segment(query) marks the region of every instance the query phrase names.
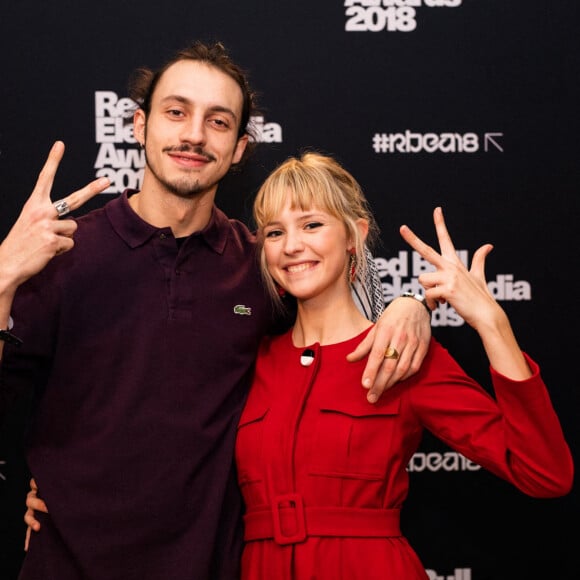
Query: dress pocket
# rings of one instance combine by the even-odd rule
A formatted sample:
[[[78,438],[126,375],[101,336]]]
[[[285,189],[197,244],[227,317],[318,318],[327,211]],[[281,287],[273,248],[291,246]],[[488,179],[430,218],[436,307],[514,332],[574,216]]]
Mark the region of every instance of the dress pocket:
[[[350,401],[330,401],[320,408],[314,432],[310,475],[371,480],[380,480],[385,477],[388,465],[392,458],[392,445],[394,430],[398,428],[400,401],[395,399],[379,406],[373,406],[365,401],[358,403]]]
[[[265,490],[264,485],[264,426],[270,409],[262,403],[253,404],[250,398],[241,416],[238,426],[235,453],[238,475],[238,481],[247,505],[254,505],[263,503]]]

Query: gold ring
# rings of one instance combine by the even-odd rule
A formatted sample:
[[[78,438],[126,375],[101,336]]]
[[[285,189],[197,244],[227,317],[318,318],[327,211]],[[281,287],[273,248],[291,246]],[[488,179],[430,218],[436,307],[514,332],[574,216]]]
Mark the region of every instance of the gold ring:
[[[386,350],[383,358],[397,360],[399,359],[399,354],[397,350],[393,347],[389,345]]]

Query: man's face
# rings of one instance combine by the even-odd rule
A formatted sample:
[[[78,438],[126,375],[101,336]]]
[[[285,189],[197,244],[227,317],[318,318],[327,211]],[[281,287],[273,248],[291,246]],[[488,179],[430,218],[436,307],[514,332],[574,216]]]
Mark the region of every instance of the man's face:
[[[215,193],[218,184],[232,164],[240,161],[247,142],[247,137],[237,138],[242,109],[242,91],[233,79],[218,69],[197,61],[181,61],[174,64],[162,75],[152,97],[150,113],[146,118],[142,109],[135,113],[134,128],[136,138],[145,145],[146,166],[143,187],[150,187],[156,182],[169,192],[182,197],[189,197],[209,192]]]

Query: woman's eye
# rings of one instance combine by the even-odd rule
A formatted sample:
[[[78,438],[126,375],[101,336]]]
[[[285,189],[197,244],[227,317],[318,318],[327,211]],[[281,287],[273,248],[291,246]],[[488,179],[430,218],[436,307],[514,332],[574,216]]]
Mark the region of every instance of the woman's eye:
[[[270,230],[265,233],[265,237],[268,238],[272,238],[280,236],[282,232],[279,230]]]
[[[321,227],[323,224],[320,222],[310,222],[306,224],[305,225],[305,229],[315,229]]]

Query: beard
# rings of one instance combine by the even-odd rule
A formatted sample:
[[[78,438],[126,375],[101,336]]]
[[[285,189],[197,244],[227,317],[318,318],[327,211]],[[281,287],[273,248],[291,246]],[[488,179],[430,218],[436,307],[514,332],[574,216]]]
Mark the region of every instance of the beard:
[[[149,165],[149,169],[156,179],[163,187],[168,192],[178,197],[185,199],[190,199],[202,193],[211,187],[211,184],[206,185],[202,185],[199,179],[195,179],[187,177],[170,181],[160,175]]]
[[[189,175],[184,175],[171,181],[164,177],[161,173],[156,170],[154,164],[150,163],[147,154],[147,150],[145,145],[144,149],[145,159],[145,163],[148,169],[163,188],[170,193],[180,198],[186,199],[190,199],[199,195],[214,187],[219,182],[202,183],[199,178],[194,175],[193,172]],[[216,160],[214,156],[206,152],[200,147],[191,147],[187,145],[182,145],[184,146],[168,148],[166,150],[186,152],[185,151],[194,153],[198,155],[202,155],[211,161]]]

